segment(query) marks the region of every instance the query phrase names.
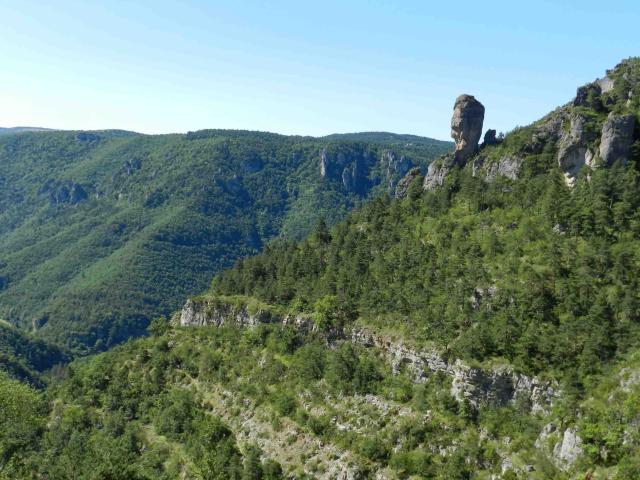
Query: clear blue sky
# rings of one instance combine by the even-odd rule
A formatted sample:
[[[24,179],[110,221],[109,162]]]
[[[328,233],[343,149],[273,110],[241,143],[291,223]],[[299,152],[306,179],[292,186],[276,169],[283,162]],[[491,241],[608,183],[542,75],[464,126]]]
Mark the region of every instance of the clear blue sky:
[[[597,78],[623,58],[640,54],[640,4],[639,0],[502,2],[478,1],[435,2],[417,1],[266,1],[250,0],[195,2],[0,0],[0,126],[28,125],[67,129],[121,128],[148,133],[180,132],[205,128],[238,128],[294,134],[322,135],[334,132],[382,130],[448,139],[450,115],[454,99],[460,93],[474,94],[486,107],[485,126],[505,131],[535,120],[554,107],[571,99],[577,86]]]

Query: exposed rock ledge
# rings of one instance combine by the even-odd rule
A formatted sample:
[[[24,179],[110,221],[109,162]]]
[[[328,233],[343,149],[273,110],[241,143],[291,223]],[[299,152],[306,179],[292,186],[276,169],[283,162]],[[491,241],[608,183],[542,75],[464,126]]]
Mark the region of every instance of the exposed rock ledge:
[[[412,374],[416,382],[427,381],[429,376],[438,372],[444,373],[452,378],[451,393],[459,402],[465,400],[472,406],[477,407],[484,403],[506,405],[521,397],[528,401],[532,412],[546,412],[556,393],[556,387],[551,383],[517,373],[507,366],[496,367],[486,370],[469,366],[458,359],[452,362],[447,361],[438,351],[426,349],[416,350],[401,343],[388,340],[365,329],[354,329],[351,334],[351,340],[355,343],[369,347],[374,346],[389,355],[394,373],[404,369]]]
[[[413,375],[415,383],[428,381],[429,377],[435,373],[442,372],[452,378],[451,393],[459,402],[466,400],[473,408],[485,403],[504,405],[514,402],[520,398],[528,402],[533,413],[546,413],[556,394],[557,386],[551,382],[544,381],[514,372],[508,365],[486,369],[471,367],[460,360],[448,361],[435,349],[415,349],[400,342],[391,340],[363,328],[354,328],[347,332],[333,332],[329,337],[329,341],[349,341],[365,347],[375,347],[387,356],[395,373],[403,369]],[[253,313],[247,306],[229,304],[219,301],[202,300],[196,301],[189,299],[184,306],[179,317],[179,322],[182,327],[212,325],[219,326],[230,323],[245,327],[251,327],[263,323],[275,323],[290,324],[304,331],[316,331],[316,326],[312,319],[299,315],[279,316],[264,309],[257,309]]]

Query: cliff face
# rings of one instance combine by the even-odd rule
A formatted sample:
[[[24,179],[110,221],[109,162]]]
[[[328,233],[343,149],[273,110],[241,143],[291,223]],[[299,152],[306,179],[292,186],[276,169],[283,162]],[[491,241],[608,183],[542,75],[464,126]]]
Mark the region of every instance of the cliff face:
[[[350,341],[354,344],[377,350],[385,356],[390,364],[394,373],[404,370],[410,372],[416,383],[427,382],[432,375],[442,373],[451,378],[450,394],[459,402],[465,402],[475,409],[485,403],[496,405],[505,405],[524,399],[529,405],[532,413],[542,413],[547,412],[557,393],[557,386],[551,382],[547,382],[514,372],[512,368],[505,366],[483,369],[470,366],[458,359],[448,360],[438,349],[417,349],[377,334],[369,329],[356,327],[340,332],[331,332],[326,339],[331,343]],[[179,316],[179,324],[183,327],[219,326],[232,324],[242,327],[253,327],[265,323],[279,323],[292,326],[306,332],[319,331],[312,318],[302,315],[278,315],[264,308],[251,309],[244,304],[233,304],[215,300],[195,300],[189,299],[185,304]]]
[[[397,184],[415,164],[410,158],[391,149],[385,149],[380,152],[368,149],[363,149],[356,145],[338,149],[324,147],[320,153],[319,166],[320,175],[323,179],[340,181],[344,190],[361,195],[373,186],[383,184],[389,192],[393,192]]]
[[[426,382],[432,374],[443,373],[451,378],[451,394],[459,402],[467,402],[476,409],[483,403],[498,405],[506,405],[522,398],[529,402],[532,413],[545,412],[551,405],[556,394],[557,387],[550,382],[546,382],[517,373],[507,366],[503,366],[485,370],[467,365],[459,359],[448,360],[436,349],[416,349],[399,342],[386,339],[366,329],[354,329],[349,337],[352,342],[363,346],[377,348],[389,358],[394,372],[406,369],[412,373],[416,382]]]

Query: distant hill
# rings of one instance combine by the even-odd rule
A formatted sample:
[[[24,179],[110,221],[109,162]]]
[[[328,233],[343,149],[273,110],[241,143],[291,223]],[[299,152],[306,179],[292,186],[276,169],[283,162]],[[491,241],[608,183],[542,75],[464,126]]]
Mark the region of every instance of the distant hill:
[[[359,132],[355,133],[332,134],[321,138],[329,140],[354,141],[391,144],[403,144],[430,145],[433,141],[433,139],[407,134],[398,134],[387,132]]]
[[[52,129],[36,127],[14,127],[6,128],[0,127],[0,135],[4,135],[16,133],[31,132],[53,131]]]
[[[101,349],[143,332],[150,317],[171,312],[180,305],[186,295],[205,290],[213,274],[242,256],[256,253],[274,237],[302,238],[322,216],[331,224],[371,196],[391,191],[410,166],[426,168],[430,161],[453,147],[451,143],[423,138],[413,142],[388,142],[389,134],[368,134],[370,140],[294,137],[261,132],[211,130],[169,135],[143,135],[131,132],[111,130],[26,132],[0,137],[0,315],[21,327],[80,349]]]

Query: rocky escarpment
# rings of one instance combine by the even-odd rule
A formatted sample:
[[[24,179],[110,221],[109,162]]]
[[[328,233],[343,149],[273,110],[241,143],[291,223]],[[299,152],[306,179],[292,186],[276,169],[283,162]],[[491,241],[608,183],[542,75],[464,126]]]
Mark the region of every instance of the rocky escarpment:
[[[255,326],[261,323],[268,323],[275,321],[269,313],[263,310],[259,310],[253,313],[249,312],[248,308],[244,307],[238,307],[231,304],[200,302],[189,299],[184,306],[180,314],[179,320],[180,326],[204,326],[211,325],[219,327],[226,324],[234,324],[240,326]]]
[[[423,182],[423,189],[426,191],[431,191],[444,184],[446,176],[456,164],[454,154],[449,154],[431,163],[429,166]]]
[[[492,182],[499,176],[503,176],[512,180],[517,178],[523,163],[523,158],[516,155],[504,155],[497,161],[489,163],[484,169],[484,177],[487,182]],[[483,166],[485,166],[486,158],[480,154],[472,161],[472,176],[480,175]]]
[[[545,412],[551,404],[558,388],[550,382],[542,381],[514,372],[510,366],[495,367],[489,370],[469,366],[460,360],[449,361],[443,357],[441,353],[434,349],[415,349],[400,342],[392,341],[365,329],[354,329],[351,334],[351,339],[354,343],[368,347],[376,347],[389,357],[394,373],[403,370],[410,372],[416,382],[426,382],[432,374],[442,372],[451,378],[451,394],[460,402],[466,401],[473,407],[477,408],[484,403],[506,405],[522,398],[529,403],[532,412]]]
[[[351,151],[346,149],[333,151],[325,147],[320,154],[320,173],[321,177],[329,179],[340,179],[346,191],[361,193],[368,187],[369,181],[367,177],[370,167],[374,161],[372,153],[366,150],[362,151]]]
[[[366,348],[375,348],[388,358],[394,372],[408,371],[416,383],[429,381],[431,374],[443,373],[451,378],[451,394],[460,402],[466,402],[475,409],[485,403],[504,405],[520,400],[528,402],[532,412],[544,412],[548,410],[556,394],[557,388],[554,384],[514,372],[512,368],[505,366],[483,369],[470,366],[459,360],[448,360],[436,349],[417,349],[400,342],[389,339],[363,328],[353,328],[348,331],[330,332],[327,336],[328,342],[350,341]],[[280,315],[265,308],[251,308],[242,304],[232,304],[217,300],[190,299],[185,304],[179,316],[179,324],[184,327],[233,324],[243,327],[252,327],[262,323],[277,323],[288,324],[308,332],[318,330],[312,318],[301,315]]]
[[[570,119],[570,128],[563,133],[558,143],[558,152],[557,157],[560,168],[565,172],[565,176],[567,183],[572,185],[579,171],[585,164],[591,167],[594,154],[587,146],[593,139],[587,127],[587,120],[583,114],[573,114]]]
[[[397,184],[414,165],[411,159],[391,149],[387,149],[378,153],[355,146],[341,148],[334,146],[329,146],[321,149],[319,166],[320,176],[328,180],[335,180],[340,182],[346,191],[361,194],[365,193],[369,188],[380,183],[386,185],[388,192],[394,192]]]
[[[408,172],[413,167],[413,163],[410,159],[403,155],[398,156],[393,150],[388,150],[382,153],[382,161],[383,165],[386,165],[386,178],[389,190],[392,191],[396,187],[398,183]]]
[[[297,328],[306,331],[313,331],[316,327],[312,319],[299,315],[278,315],[265,308],[257,306],[253,308],[241,303],[237,304],[222,301],[198,299],[188,299],[177,318],[180,326],[189,327],[234,325],[242,327],[251,327],[267,323],[279,323],[293,325]]]
[[[583,441],[578,432],[577,428],[573,427],[566,428],[563,432],[553,421],[544,426],[538,438],[535,443],[536,448],[545,452],[559,468],[566,469],[575,463],[583,453]]]

